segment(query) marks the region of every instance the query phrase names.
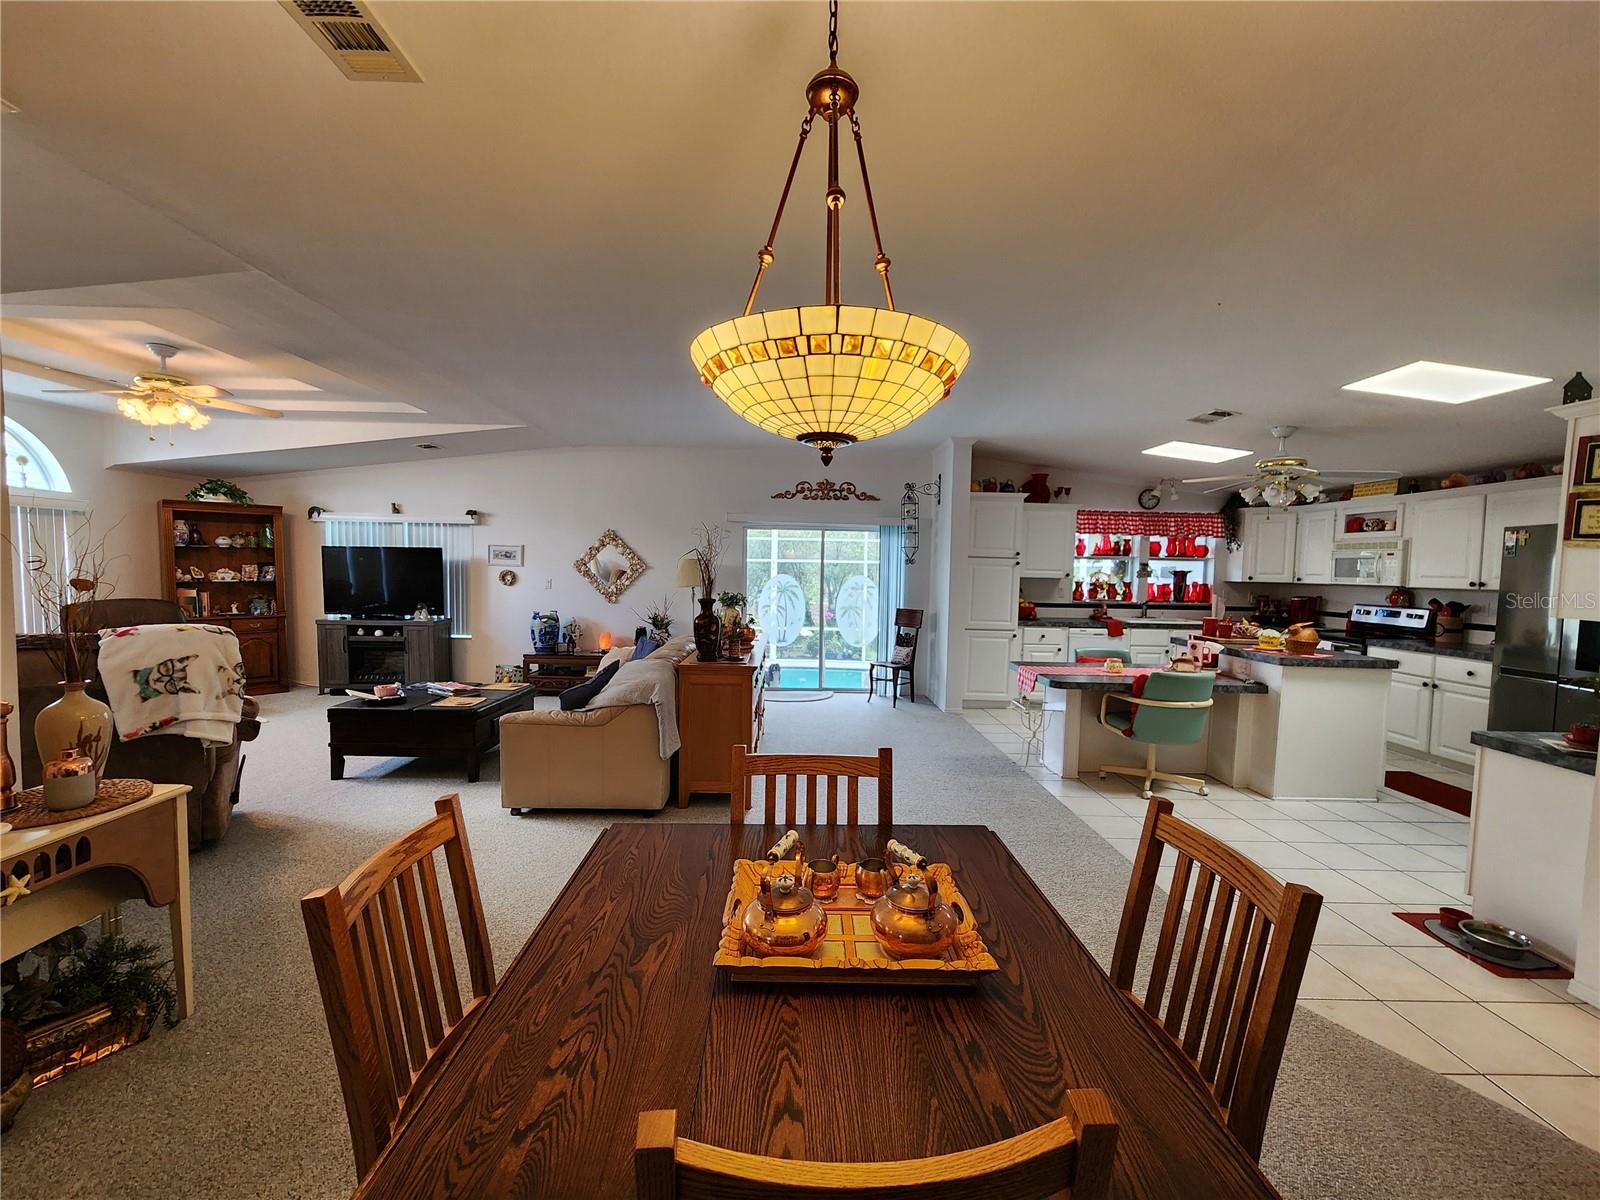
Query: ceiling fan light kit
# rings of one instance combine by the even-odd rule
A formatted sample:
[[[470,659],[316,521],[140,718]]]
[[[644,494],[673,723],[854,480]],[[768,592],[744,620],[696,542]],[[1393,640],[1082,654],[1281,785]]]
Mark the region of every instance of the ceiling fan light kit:
[[[1278,454],[1255,461],[1253,475],[1201,477],[1181,480],[1186,484],[1222,482],[1222,486],[1206,491],[1236,490],[1247,505],[1257,505],[1284,509],[1298,503],[1314,503],[1323,497],[1323,488],[1319,480],[1329,475],[1369,478],[1396,478],[1399,472],[1378,470],[1332,470],[1313,467],[1306,458],[1286,455],[1286,440],[1296,432],[1297,426],[1272,426],[1271,434],[1278,442]]]
[[[692,340],[690,357],[704,384],[743,419],[773,434],[818,448],[826,465],[838,448],[901,430],[948,396],[967,366],[970,348],[958,334],[935,321],[897,310],[889,275],[890,261],[883,250],[855,105],[860,87],[837,63],[837,0],[829,0],[829,63],[806,85],[808,108],[767,240],[758,253],[758,268],[742,315],[711,326]],[[823,304],[753,312],[765,271],[774,260],[774,245],[795,173],[815,118],[823,119],[828,132],[828,184],[824,196],[826,219]],[[846,195],[839,182],[839,132],[846,121],[853,135],[876,253],[874,264],[883,284],[885,308],[843,305],[840,281],[840,221]]]

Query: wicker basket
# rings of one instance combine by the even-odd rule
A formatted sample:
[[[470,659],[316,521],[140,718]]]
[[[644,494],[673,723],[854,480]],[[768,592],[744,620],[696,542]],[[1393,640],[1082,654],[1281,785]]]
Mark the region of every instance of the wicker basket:
[[[130,1018],[118,1020],[108,1004],[102,1003],[85,1010],[31,1026],[25,1030],[28,1059],[34,1086],[42,1086],[71,1071],[90,1064],[144,1040],[151,1030],[151,1015],[145,1005],[139,1005]]]

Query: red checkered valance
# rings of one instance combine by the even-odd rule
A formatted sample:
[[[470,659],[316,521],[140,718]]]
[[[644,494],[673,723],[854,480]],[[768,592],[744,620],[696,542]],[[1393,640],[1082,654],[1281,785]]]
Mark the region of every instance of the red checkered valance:
[[[1209,512],[1172,512],[1101,510],[1082,509],[1077,513],[1077,532],[1093,534],[1170,537],[1174,536],[1221,537],[1226,532],[1220,514]]]

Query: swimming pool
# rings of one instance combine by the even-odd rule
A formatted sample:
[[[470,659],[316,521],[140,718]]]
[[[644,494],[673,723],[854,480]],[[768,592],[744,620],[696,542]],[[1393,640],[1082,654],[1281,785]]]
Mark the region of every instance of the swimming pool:
[[[814,690],[820,687],[837,690],[865,690],[867,675],[866,666],[854,666],[828,667],[820,684],[817,667],[798,667],[783,665],[772,686],[785,689]]]

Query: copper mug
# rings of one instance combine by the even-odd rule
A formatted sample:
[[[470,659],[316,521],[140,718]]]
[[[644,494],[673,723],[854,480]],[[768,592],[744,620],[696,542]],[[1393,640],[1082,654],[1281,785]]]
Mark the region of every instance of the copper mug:
[[[882,858],[866,858],[857,863],[855,884],[857,895],[864,900],[873,901],[883,896],[894,881],[893,869]]]
[[[825,902],[832,900],[837,894],[840,886],[840,874],[839,865],[836,859],[816,858],[807,863],[806,883],[816,899]]]

